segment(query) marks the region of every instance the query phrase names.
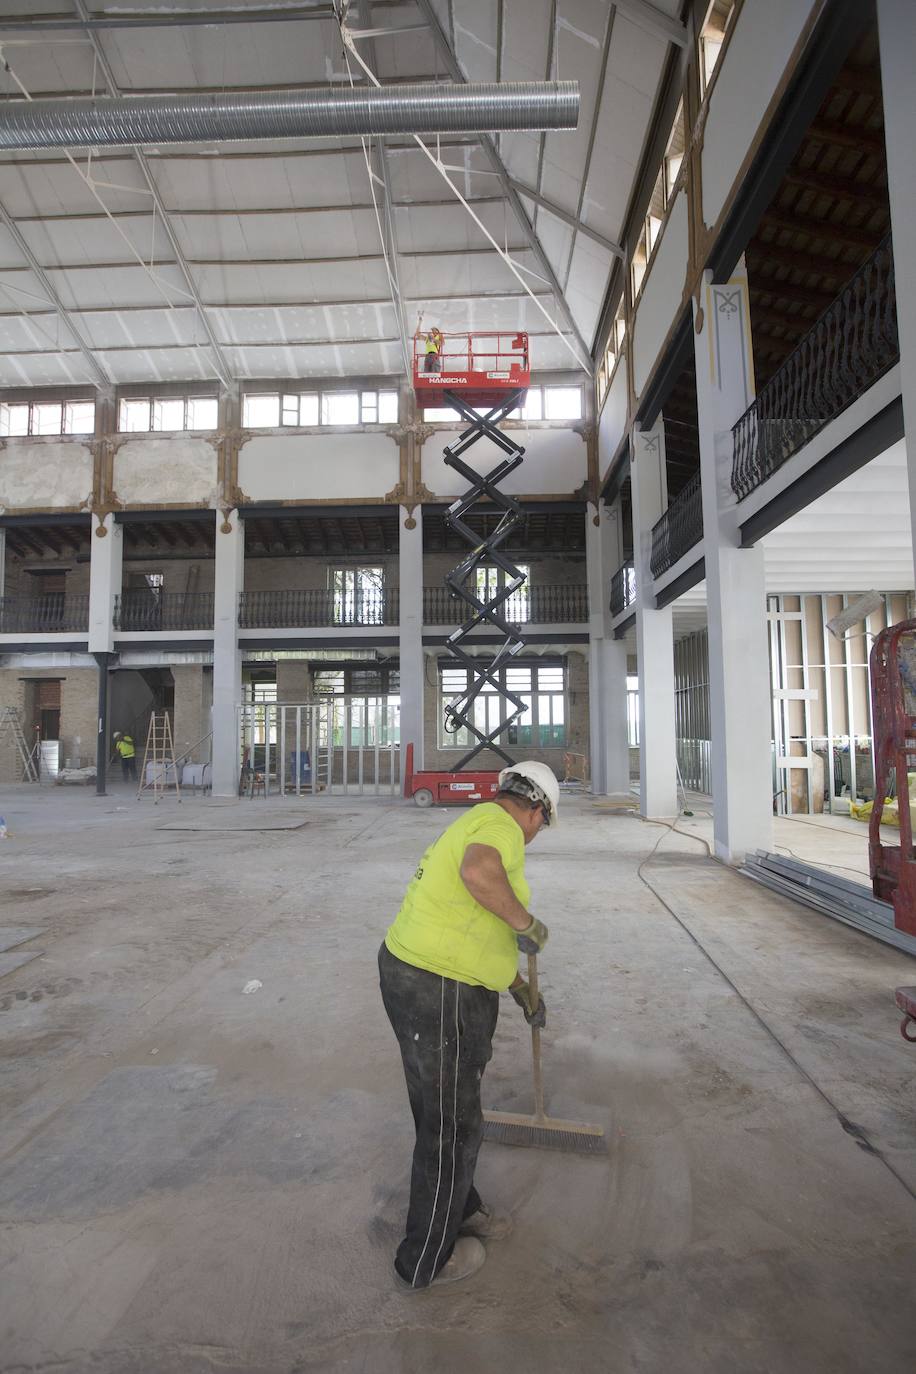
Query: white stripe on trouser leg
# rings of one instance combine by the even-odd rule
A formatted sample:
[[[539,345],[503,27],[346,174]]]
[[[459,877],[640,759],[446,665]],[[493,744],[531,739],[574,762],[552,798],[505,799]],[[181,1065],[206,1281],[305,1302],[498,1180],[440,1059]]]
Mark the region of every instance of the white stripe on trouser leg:
[[[441,977],[440,1009],[440,1024],[439,1099],[440,1128],[439,1133],[439,1159],[437,1183],[431,1214],[429,1228],[423,1249],[417,1263],[411,1285],[415,1287],[420,1268],[430,1242],[436,1211],[442,1176],[442,1155],[444,1130],[443,1107],[443,1078],[442,1073],[444,1045],[443,1041],[444,1031],[444,1008],[445,978]]]
[[[456,1049],[454,1073],[453,1117],[452,1163],[449,1199],[442,1227],[442,1237],[433,1267],[434,1275],[441,1254],[448,1225],[454,1192],[457,1142],[457,1116],[458,1078],[460,1055],[459,1007],[460,983],[456,981],[455,1008],[455,1027]]]

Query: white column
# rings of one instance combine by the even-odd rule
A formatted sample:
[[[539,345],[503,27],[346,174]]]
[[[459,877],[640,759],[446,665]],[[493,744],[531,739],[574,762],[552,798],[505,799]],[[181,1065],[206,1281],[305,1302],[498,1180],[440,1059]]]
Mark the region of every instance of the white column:
[[[5,592],[6,558],[6,528],[0,525],[0,599],[4,598]]]
[[[620,502],[609,508],[599,501],[598,508],[588,506],[586,518],[586,561],[589,607],[589,688],[590,774],[593,794],[603,795],[629,791],[629,755],[627,733],[627,655],[625,641],[612,638],[610,606],[610,579],[624,561]]]
[[[403,763],[408,742],[414,744],[414,767],[418,770],[423,767],[424,751],[424,662],[422,640],[423,608],[423,529],[422,506],[416,506],[412,514],[402,505],[399,509],[399,643],[401,708],[400,717],[400,737]]]
[[[747,851],[772,848],[771,690],[769,670],[763,547],[740,549],[737,505],[731,490],[732,427],[747,408],[755,394],[746,273],[742,261],[729,283],[713,285],[707,273],[701,300],[703,315],[695,340],[708,626],[712,780],[715,853],[727,863],[741,863]]]
[[[672,608],[655,609],[651,563],[652,528],[667,507],[667,491],[664,426],[660,415],[651,430],[634,430],[631,445],[631,484],[636,582],[636,618],[639,688],[640,810],[645,817],[677,816],[675,709]]]
[[[916,5],[906,0],[878,0],[877,12],[890,214],[892,227],[904,423],[908,455],[909,497],[912,541],[916,566],[916,450],[916,419],[916,83],[913,78],[913,58],[916,51]]]
[[[241,702],[241,655],[238,643],[238,620],[239,600],[244,578],[244,526],[237,510],[231,510],[226,518],[221,511],[216,511],[212,718],[213,738],[212,792],[214,796],[237,796],[240,766],[238,708]]]
[[[100,519],[94,514],[91,519],[89,614],[89,632],[88,647],[90,653],[109,653],[114,651],[113,624],[115,599],[121,592],[123,560],[123,527],[116,521],[113,512]]]

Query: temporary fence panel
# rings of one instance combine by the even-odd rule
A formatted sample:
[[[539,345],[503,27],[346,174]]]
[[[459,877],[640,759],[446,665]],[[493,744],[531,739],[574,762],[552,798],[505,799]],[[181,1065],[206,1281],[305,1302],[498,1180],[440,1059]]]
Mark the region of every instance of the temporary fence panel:
[[[401,788],[400,751],[400,706],[384,700],[329,695],[316,702],[245,704],[239,708],[240,738],[241,791],[249,794],[316,795],[338,792],[351,795],[399,795]]]

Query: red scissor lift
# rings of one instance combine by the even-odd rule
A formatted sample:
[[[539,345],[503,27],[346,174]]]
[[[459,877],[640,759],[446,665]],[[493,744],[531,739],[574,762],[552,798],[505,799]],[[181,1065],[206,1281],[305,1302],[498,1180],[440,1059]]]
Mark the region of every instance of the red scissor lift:
[[[446,511],[446,523],[469,544],[469,553],[444,579],[451,594],[468,606],[465,622],[447,638],[445,646],[456,662],[468,670],[468,689],[445,707],[446,729],[454,733],[464,728],[477,740],[452,771],[414,770],[414,745],[407,742],[403,793],[425,807],[437,803],[464,804],[490,798],[496,793],[498,772],[468,768],[485,749],[493,751],[510,765],[514,760],[496,741],[525,710],[524,700],[499,685],[500,666],[525,647],[517,626],[508,623],[502,613],[503,604],[523,586],[526,578],[501,549],[523,514],[519,503],[498,490],[501,482],[521,464],[525,449],[498,427],[522,403],[531,380],[527,334],[476,333],[444,335],[433,370],[427,370],[426,336],[418,332],[414,340],[413,383],[419,404],[425,409],[440,407],[455,410],[466,425],[456,441],[444,449],[445,462],[469,482],[468,491]],[[481,729],[474,719],[474,702],[488,683],[512,708],[495,729]],[[465,515],[484,497],[503,514],[494,532],[483,538],[466,522]],[[478,565],[497,565],[505,574],[504,584],[487,602],[478,597],[473,576]],[[485,437],[504,455],[487,473],[478,471],[464,461],[463,454]],[[482,625],[498,629],[502,637],[491,658],[481,659],[472,654],[476,632]]]
[[[870,869],[874,895],[893,906],[895,928],[916,937],[916,854],[914,850],[909,775],[916,772],[916,621],[906,621],[882,631],[875,640],[870,659],[876,790],[869,828]],[[901,987],[896,990],[896,1003],[904,1013],[900,1032],[910,1041],[916,1040],[916,987]],[[884,844],[880,829],[885,800],[896,789],[900,836],[900,846]]]

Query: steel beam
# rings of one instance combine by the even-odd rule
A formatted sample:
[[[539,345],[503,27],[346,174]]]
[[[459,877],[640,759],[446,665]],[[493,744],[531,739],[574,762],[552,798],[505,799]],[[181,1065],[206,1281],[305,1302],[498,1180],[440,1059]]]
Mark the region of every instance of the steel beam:
[[[492,138],[483,133],[480,137],[480,145],[523,232],[537,260],[538,267],[554,293],[557,305],[580,352],[584,370],[591,374],[594,366],[589,349],[579,329],[555,272],[539,240]],[[467,79],[436,13],[431,0],[415,0],[426,21],[449,74],[456,83],[467,84]]]
[[[625,259],[625,252],[621,245],[609,239],[583,222],[577,215],[563,209],[534,189],[510,177],[511,184],[515,191],[542,207],[552,215],[594,241],[621,260]]]
[[[225,386],[232,387],[232,373],[218,342],[209,320],[205,306],[183,254],[159,191],[150,171],[145,155],[139,147],[134,147],[132,151],[152,199],[173,253],[174,263],[178,268],[196,308],[211,349],[217,374]],[[90,28],[85,28],[91,18],[86,8],[85,0],[72,0],[82,25],[86,31],[103,76],[112,96],[118,99],[122,94],[97,34]]]

